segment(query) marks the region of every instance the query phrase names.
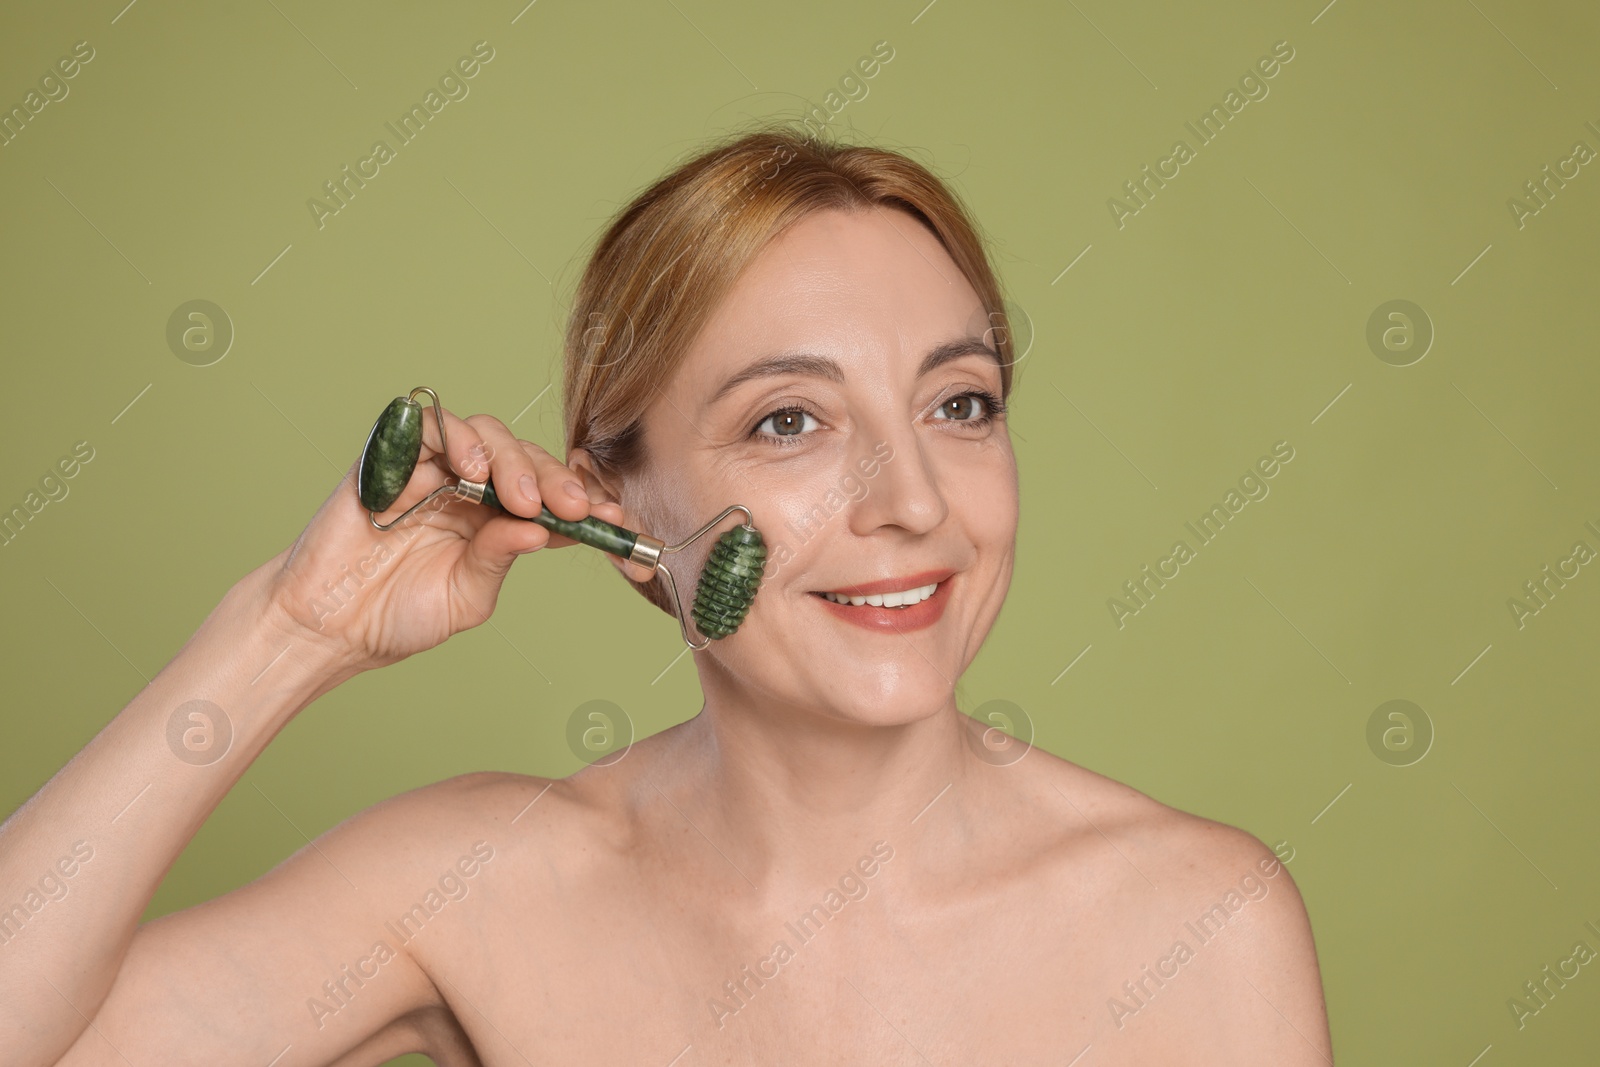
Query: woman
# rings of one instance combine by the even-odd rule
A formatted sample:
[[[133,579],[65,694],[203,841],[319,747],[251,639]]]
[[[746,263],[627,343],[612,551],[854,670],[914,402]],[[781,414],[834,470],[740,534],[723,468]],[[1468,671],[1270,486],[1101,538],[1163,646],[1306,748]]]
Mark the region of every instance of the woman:
[[[1048,753],[995,760],[981,726],[958,711],[953,689],[1000,613],[1014,565],[1019,481],[1004,419],[1014,357],[1006,331],[990,328],[1002,296],[972,223],[937,178],[904,156],[764,129],[709,149],[639,195],[605,232],[580,284],[566,337],[566,464],[484,415],[447,415],[447,456],[428,417],[423,464],[386,520],[452,477],[491,478],[511,512],[599,518],[675,540],[734,501],[750,507],[772,550],[762,590],[740,631],[695,655],[706,704],[692,719],[636,744],[625,759],[555,781],[497,772],[468,775],[395,797],[340,824],[251,885],[141,926],[139,917],[184,844],[275,734],[325,691],[485,621],[518,555],[573,544],[535,524],[460,503],[429,515],[330,610],[326,592],[374,542],[350,472],[292,546],[239,581],[156,679],[0,831],[4,904],[51,880],[0,946],[0,1059],[9,1064],[374,1064],[416,1050],[442,1064],[949,1063],[1324,1063],[1331,1049],[1309,924],[1290,875],[1252,835],[1180,812]],[[220,709],[233,731],[224,757],[200,767],[174,758],[167,738],[189,709]],[[650,572],[612,560],[660,608],[672,610]]]

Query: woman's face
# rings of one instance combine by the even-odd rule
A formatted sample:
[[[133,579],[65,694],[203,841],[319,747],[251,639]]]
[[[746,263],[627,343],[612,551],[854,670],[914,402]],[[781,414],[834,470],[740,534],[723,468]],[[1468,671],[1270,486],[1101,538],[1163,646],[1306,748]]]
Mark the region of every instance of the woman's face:
[[[785,705],[852,721],[887,724],[921,719],[944,708],[1002,606],[1012,571],[1018,510],[1017,469],[1004,419],[982,395],[1000,396],[1001,378],[993,331],[978,296],[935,237],[911,215],[892,209],[812,214],[770,243],[746,270],[694,343],[680,371],[644,417],[647,468],[624,491],[624,504],[659,523],[645,528],[672,541],[686,536],[732,503],[747,505],[767,543],[768,559],[760,592],[740,630],[699,654],[706,692],[762,709]],[[841,605],[822,596],[884,590],[925,597],[934,585],[932,597],[912,606]],[[705,555],[684,553],[674,570],[687,609]]]

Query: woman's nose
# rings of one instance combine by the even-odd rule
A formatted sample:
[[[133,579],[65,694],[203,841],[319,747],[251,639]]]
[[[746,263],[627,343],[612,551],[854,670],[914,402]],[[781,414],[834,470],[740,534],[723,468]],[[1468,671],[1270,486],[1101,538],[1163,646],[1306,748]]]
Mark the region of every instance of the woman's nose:
[[[908,426],[905,432],[877,437],[866,449],[876,463],[876,476],[864,479],[867,491],[849,508],[852,533],[868,535],[881,526],[893,525],[915,534],[927,533],[944,521],[949,509],[931,458]]]

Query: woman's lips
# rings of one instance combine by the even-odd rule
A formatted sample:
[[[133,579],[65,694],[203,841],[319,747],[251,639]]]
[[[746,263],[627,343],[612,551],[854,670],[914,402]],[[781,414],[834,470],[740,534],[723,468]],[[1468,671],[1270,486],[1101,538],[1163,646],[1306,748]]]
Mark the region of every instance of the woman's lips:
[[[952,576],[955,572],[949,569],[920,572],[912,575],[842,587],[827,591],[847,596],[861,596],[908,590],[931,584],[940,583]]]
[[[949,591],[953,578],[948,572],[936,572],[943,574],[932,595],[912,606],[891,608],[868,605],[855,606],[836,603],[817,592],[809,593],[820,606],[842,621],[876,632],[906,633],[930,627],[940,619],[950,595]],[[913,576],[910,587],[936,580],[937,574]],[[876,591],[867,586],[861,586],[839,591],[861,596]],[[875,584],[906,586],[906,581]],[[860,593],[855,592],[856,588],[868,590]]]

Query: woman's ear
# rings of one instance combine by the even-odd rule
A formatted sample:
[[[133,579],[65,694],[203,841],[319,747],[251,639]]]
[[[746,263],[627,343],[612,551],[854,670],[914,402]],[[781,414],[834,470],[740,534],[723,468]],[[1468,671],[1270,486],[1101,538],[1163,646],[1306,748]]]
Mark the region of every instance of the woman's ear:
[[[585,449],[573,449],[565,464],[580,476],[591,503],[591,515],[635,532],[641,532],[641,518],[624,505],[621,480],[602,472],[593,458]],[[610,553],[605,553],[606,558],[630,581],[639,584],[650,581],[656,573],[653,569],[630,563]]]

